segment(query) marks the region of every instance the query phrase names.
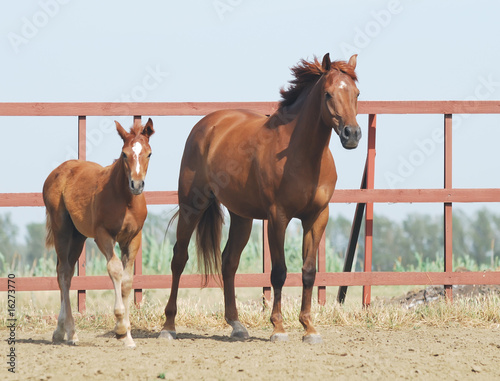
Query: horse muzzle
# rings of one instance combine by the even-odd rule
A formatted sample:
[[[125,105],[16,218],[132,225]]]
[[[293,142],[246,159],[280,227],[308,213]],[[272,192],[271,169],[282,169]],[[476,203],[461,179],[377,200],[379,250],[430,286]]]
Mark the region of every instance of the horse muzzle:
[[[129,187],[133,195],[139,195],[143,192],[145,183],[144,180],[134,180],[130,179],[129,183]]]
[[[339,135],[342,144],[344,148],[349,149],[353,149],[357,147],[360,139],[361,139],[361,129],[359,126],[355,126],[347,125],[342,128]]]

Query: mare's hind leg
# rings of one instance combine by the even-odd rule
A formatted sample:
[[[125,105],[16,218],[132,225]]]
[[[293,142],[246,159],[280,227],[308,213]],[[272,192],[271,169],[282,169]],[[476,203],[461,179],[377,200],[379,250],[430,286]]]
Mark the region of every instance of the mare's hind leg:
[[[304,233],[303,238],[303,258],[302,277],[303,287],[301,311],[299,316],[299,320],[305,329],[305,333],[303,337],[303,341],[310,344],[321,343],[322,341],[321,337],[313,326],[310,314],[311,306],[312,293],[315,280],[317,253],[320,241],[325,229],[328,219],[329,214],[327,206],[320,214],[308,219],[302,220],[303,229]]]
[[[134,262],[142,240],[142,232],[139,232],[132,240],[128,246],[124,245],[120,245],[121,250],[122,262],[124,271],[123,272],[121,290],[125,311],[124,317],[122,322],[117,322],[116,332],[121,332],[125,329],[126,333],[122,335],[117,334],[118,339],[123,340],[124,345],[131,348],[135,347],[135,344],[131,335],[131,327],[129,315],[129,305],[130,307],[129,296],[132,288],[133,276],[133,270]],[[120,323],[124,326],[119,326]]]
[[[231,337],[243,339],[247,339],[249,336],[246,329],[239,320],[236,306],[234,278],[240,261],[241,253],[248,241],[251,232],[253,220],[240,217],[230,212],[231,221],[228,240],[222,254],[222,273],[224,286],[225,316],[226,321],[233,329]]]
[[[56,232],[54,229],[54,241],[56,252],[58,257],[57,272],[57,277],[61,295],[61,309],[58,318],[57,327],[53,334],[52,340],[56,343],[63,342],[66,334],[69,344],[75,344],[79,341],[75,330],[74,319],[72,315],[69,291],[76,263],[82,251],[86,237],[80,234],[76,229],[68,216],[65,222]]]
[[[180,278],[185,267],[188,257],[188,247],[191,236],[199,220],[202,210],[191,208],[189,210],[185,209],[182,203],[179,212],[176,236],[177,240],[173,249],[173,257],[171,262],[172,280],[171,291],[169,299],[165,309],[165,314],[166,320],[158,338],[171,340],[176,338],[175,319],[177,312],[177,300]]]

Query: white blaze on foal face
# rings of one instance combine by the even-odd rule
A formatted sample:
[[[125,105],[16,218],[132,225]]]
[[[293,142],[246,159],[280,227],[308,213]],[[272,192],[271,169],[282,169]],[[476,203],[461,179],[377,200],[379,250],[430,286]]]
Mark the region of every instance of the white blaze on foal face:
[[[142,145],[140,142],[136,142],[132,147],[132,151],[134,152],[134,158],[136,161],[136,173],[139,174],[140,172],[140,165],[139,156],[142,150]]]

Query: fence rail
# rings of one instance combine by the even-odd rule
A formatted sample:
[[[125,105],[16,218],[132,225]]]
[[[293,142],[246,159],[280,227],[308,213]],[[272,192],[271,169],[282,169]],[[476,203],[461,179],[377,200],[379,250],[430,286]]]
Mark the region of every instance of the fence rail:
[[[460,189],[452,188],[452,114],[500,114],[500,101],[360,101],[358,107],[359,114],[369,114],[367,162],[361,189],[336,190],[330,202],[339,203],[358,203],[357,214],[354,219],[351,243],[357,241],[363,211],[365,224],[365,261],[364,272],[352,273],[346,264],[344,273],[326,273],[324,239],[319,249],[318,270],[315,284],[318,288],[318,298],[321,304],[326,302],[326,287],[337,286],[363,286],[363,303],[369,305],[371,285],[445,285],[448,297],[451,298],[451,286],[462,284],[500,284],[500,271],[480,272],[454,272],[452,268],[452,204],[458,202],[500,202],[500,188]],[[442,114],[444,118],[444,187],[439,189],[374,189],[375,153],[377,114]],[[444,249],[445,263],[443,272],[408,272],[404,273],[386,272],[371,272],[373,232],[373,203],[421,203],[442,203],[444,207]],[[218,109],[245,108],[265,114],[272,114],[277,108],[276,102],[185,102],[165,103],[161,102],[127,103],[102,102],[98,103],[0,103],[0,116],[78,116],[78,153],[80,159],[86,160],[86,116],[132,116],[136,121],[141,115],[162,116],[201,116]],[[85,290],[112,289],[112,284],[108,276],[85,276],[85,253],[83,253],[77,267],[79,275],[73,278],[72,289],[78,290],[78,307],[80,311],[85,310]],[[258,274],[236,274],[236,287],[262,287],[266,297],[270,299],[270,255],[267,240],[266,222],[263,223],[263,272]],[[171,275],[142,275],[142,252],[136,258],[133,287],[136,302],[140,303],[143,289],[170,288]],[[15,207],[20,206],[39,207],[43,206],[41,193],[0,193],[0,207]],[[30,278],[16,278],[16,291],[58,290],[57,277],[34,277]],[[177,204],[177,193],[174,191],[145,192],[147,204]],[[199,288],[202,281],[201,275],[182,275],[180,288]],[[285,286],[301,286],[301,274],[288,274]],[[7,291],[7,279],[0,280],[0,291]],[[218,287],[215,281],[211,280],[208,287]],[[354,253],[347,252],[346,260]]]

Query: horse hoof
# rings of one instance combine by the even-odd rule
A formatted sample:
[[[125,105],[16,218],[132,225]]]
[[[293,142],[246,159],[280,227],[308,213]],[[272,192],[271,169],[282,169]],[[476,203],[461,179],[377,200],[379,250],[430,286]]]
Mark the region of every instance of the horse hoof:
[[[56,344],[60,344],[60,343],[64,342],[64,337],[65,335],[63,331],[62,335],[60,332],[56,331],[54,331],[52,338],[52,342]]]
[[[230,337],[233,338],[240,340],[245,340],[249,338],[249,335],[247,329],[238,321],[231,321],[233,322],[228,322],[233,329],[233,330]]]
[[[287,333],[275,333],[270,337],[271,342],[285,342],[289,341],[289,338]]]
[[[136,348],[136,345],[132,338],[128,339],[130,338],[126,338],[122,339],[124,346],[131,349]]]
[[[173,331],[162,330],[159,335],[158,338],[159,339],[171,340],[175,340],[176,338],[176,333],[177,332]]]
[[[304,343],[311,344],[319,344],[323,343],[323,341],[321,335],[317,334],[311,334],[303,336],[302,340]]]
[[[239,331],[233,330],[230,337],[236,339],[241,340],[245,340],[249,338],[249,335],[247,331],[246,330],[242,331],[238,330]]]
[[[72,340],[68,340],[67,344],[73,346],[77,346],[78,344],[78,339],[74,339]]]

